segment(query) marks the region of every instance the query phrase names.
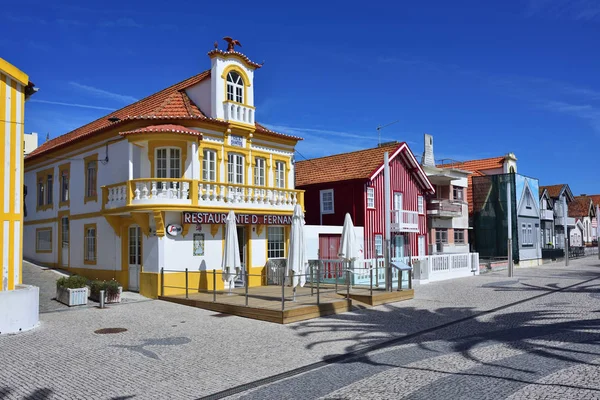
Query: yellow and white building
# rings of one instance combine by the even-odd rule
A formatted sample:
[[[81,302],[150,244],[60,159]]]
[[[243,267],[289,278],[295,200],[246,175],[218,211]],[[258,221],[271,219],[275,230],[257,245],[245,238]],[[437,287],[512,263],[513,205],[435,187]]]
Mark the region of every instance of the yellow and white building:
[[[303,192],[294,189],[293,153],[299,138],[271,131],[255,122],[254,91],[254,73],[261,66],[233,49],[226,51],[215,49],[208,53],[211,64],[210,69],[41,145],[25,158],[25,184],[28,189],[24,236],[31,245],[25,249],[25,257],[95,279],[117,279],[128,290],[138,291],[148,297],[158,297],[161,285],[161,269],[165,278],[165,295],[184,292],[186,268],[190,271],[188,289],[213,289],[212,269],[220,270],[224,238],[224,214],[233,209],[238,217],[238,233],[242,262],[250,275],[249,286],[263,285],[267,259],[285,257],[293,207],[298,203],[303,204]],[[219,277],[216,288],[224,288]]]
[[[39,288],[22,284],[23,204],[23,162],[24,116],[25,101],[35,90],[27,75],[0,57],[0,138],[2,145],[0,149],[0,265],[0,334],[20,332],[37,326],[39,314]]]

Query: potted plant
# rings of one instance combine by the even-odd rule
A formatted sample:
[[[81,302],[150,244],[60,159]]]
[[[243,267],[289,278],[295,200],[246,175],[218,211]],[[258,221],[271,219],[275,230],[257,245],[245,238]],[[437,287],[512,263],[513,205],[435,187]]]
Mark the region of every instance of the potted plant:
[[[122,287],[118,281],[113,279],[109,281],[94,280],[90,284],[90,299],[94,301],[99,302],[100,298],[100,291],[104,289],[104,299],[105,303],[120,303],[121,301]]]
[[[87,304],[88,297],[87,278],[80,276],[74,275],[69,277],[62,277],[58,279],[56,283],[57,289],[56,299],[60,302],[69,306],[83,305]]]

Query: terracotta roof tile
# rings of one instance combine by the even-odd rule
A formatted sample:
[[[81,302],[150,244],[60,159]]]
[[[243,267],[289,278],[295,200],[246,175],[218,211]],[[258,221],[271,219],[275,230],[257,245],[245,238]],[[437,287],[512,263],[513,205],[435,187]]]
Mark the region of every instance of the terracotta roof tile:
[[[600,205],[600,194],[596,195],[588,195],[587,197],[591,198],[593,202],[594,205]]]
[[[148,126],[125,132],[121,132],[120,135],[125,136],[138,134],[145,133],[173,133],[190,135],[202,137],[202,133],[196,130],[179,125],[169,124],[165,124],[161,125],[156,125]]]
[[[565,185],[566,184],[555,184],[557,185],[541,186],[540,187],[540,194],[545,188],[548,192],[548,194],[550,198],[558,198],[560,194],[561,191]]]
[[[227,122],[207,117],[191,100],[184,90],[210,77],[210,70],[207,70],[131,104],[67,133],[44,143],[37,148],[26,157],[26,161],[30,160],[50,151],[63,147],[109,128],[113,128],[122,123],[133,120],[152,120],[154,125],[161,120],[180,119],[201,120],[216,124],[227,126]],[[301,138],[272,131],[256,123],[257,132],[272,136],[297,140]],[[110,122],[108,118],[119,118],[118,122]]]
[[[574,201],[568,204],[568,215],[571,217],[580,218],[589,215],[590,207],[590,201],[591,201],[590,197],[584,196],[575,196]]]
[[[383,162],[385,152],[394,153],[403,143],[394,143],[374,148],[301,161],[295,162],[296,184],[297,187],[321,183],[343,181],[357,179],[367,179],[380,167]]]

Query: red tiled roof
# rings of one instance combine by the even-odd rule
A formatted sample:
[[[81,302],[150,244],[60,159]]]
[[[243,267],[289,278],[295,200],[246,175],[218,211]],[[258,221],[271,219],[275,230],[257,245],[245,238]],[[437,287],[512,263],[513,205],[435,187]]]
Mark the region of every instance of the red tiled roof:
[[[210,70],[207,70],[131,104],[67,133],[44,143],[37,148],[26,157],[26,162],[43,154],[66,146],[77,141],[132,120],[149,120],[157,122],[161,120],[180,119],[201,120],[220,125],[227,126],[227,122],[207,117],[191,100],[186,94],[185,89],[195,85],[210,77]],[[289,139],[300,140],[300,138],[272,131],[256,123],[256,131],[267,135]],[[109,121],[110,118],[119,118],[116,122]]]
[[[125,136],[144,133],[174,133],[190,135],[202,137],[202,133],[196,130],[179,125],[169,124],[165,124],[163,125],[156,125],[148,126],[129,131],[119,133],[120,135]]]
[[[589,216],[590,212],[590,203],[591,199],[586,196],[574,196],[574,201],[568,204],[568,215],[572,217],[580,218],[585,216]]]
[[[550,198],[558,198],[560,194],[561,191],[565,185],[566,184],[555,184],[557,185],[541,186],[540,187],[540,194],[545,188],[548,192],[548,194]]]
[[[296,180],[295,183],[297,187],[323,183],[345,181],[359,179],[369,180],[383,165],[385,151],[389,153],[390,157],[404,146],[406,152],[411,152],[405,142],[383,145],[380,147],[345,153],[296,162],[295,167]],[[424,188],[429,191],[434,192],[433,188],[415,160],[415,171],[420,171],[421,176],[420,180]],[[406,160],[410,158],[404,157]]]
[[[600,205],[600,195],[588,195],[587,197],[591,198],[594,205]]]
[[[262,64],[259,64],[252,61],[244,54],[236,51],[224,51],[219,49],[215,49],[208,52],[209,57],[217,54],[220,55],[227,56],[231,55],[235,55],[239,57],[252,67],[257,68],[257,69],[262,67]]]

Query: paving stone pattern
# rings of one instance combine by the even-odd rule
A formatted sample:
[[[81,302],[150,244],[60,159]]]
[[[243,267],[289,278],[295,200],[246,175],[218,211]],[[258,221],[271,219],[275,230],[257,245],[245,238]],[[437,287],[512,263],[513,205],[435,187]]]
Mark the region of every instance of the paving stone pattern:
[[[0,336],[0,349],[10,356],[0,358],[0,398],[89,398],[182,399],[197,398],[298,368],[394,339],[394,343],[374,351],[236,394],[232,398],[269,399],[459,399],[500,398],[581,399],[600,398],[600,354],[596,344],[600,339],[600,263],[594,256],[572,261],[568,268],[558,264],[516,270],[514,278],[507,278],[505,271],[419,286],[414,300],[284,326],[210,312],[159,301],[137,301],[107,308],[72,308],[65,312],[49,312],[41,315],[42,325],[36,330],[18,335]],[[94,330],[112,327],[128,328],[124,333],[97,335]],[[505,309],[477,316],[481,312],[508,305]],[[424,332],[444,324],[448,326]]]

